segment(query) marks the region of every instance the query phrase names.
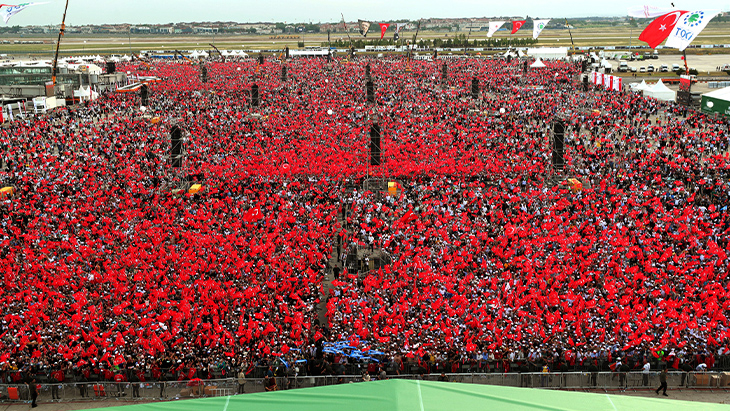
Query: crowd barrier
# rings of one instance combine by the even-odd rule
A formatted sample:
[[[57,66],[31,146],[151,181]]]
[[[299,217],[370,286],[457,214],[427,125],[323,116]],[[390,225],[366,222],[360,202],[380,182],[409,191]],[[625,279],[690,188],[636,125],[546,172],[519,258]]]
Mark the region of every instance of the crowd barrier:
[[[263,378],[247,379],[242,388],[234,378],[228,379],[131,383],[127,382],[88,382],[51,384],[47,383],[40,384],[38,402],[93,401],[175,400],[266,392]],[[451,382],[545,389],[590,390],[603,390],[608,391],[657,389],[660,384],[659,372],[634,372],[497,373],[406,375],[387,376],[387,378],[439,381],[445,379]],[[730,372],[672,372],[667,373],[668,389],[695,389],[728,390],[730,386]],[[276,390],[283,390],[363,382],[363,375],[344,375],[340,376],[300,376],[276,377]],[[2,384],[0,388],[0,402],[26,402],[30,401],[28,386],[24,384]]]

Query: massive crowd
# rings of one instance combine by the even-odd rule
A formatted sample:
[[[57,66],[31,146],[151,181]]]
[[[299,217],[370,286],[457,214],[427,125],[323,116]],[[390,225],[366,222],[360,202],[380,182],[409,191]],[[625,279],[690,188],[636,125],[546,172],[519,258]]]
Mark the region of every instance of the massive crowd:
[[[580,90],[573,79],[580,67],[569,62],[547,62],[547,67],[523,73],[520,61],[469,59],[448,61],[448,83],[441,84],[441,62],[370,59],[378,104],[368,105],[364,90],[364,59],[354,61],[299,60],[287,62],[289,79],[282,81],[279,62],[207,62],[209,82],[201,82],[198,65],[173,62],[152,63],[150,73],[164,80],[151,86],[151,101],[144,112],[135,93],[106,93],[98,100],[15,121],[0,130],[1,180],[18,191],[0,204],[0,270],[2,274],[0,352],[4,378],[61,370],[82,378],[113,378],[113,368],[127,369],[126,378],[185,379],[235,374],[233,370],[311,362],[309,373],[344,371],[343,364],[368,360],[322,349],[325,342],[349,341],[350,346],[383,352],[372,357],[398,371],[446,369],[478,363],[504,370],[547,362],[555,368],[615,363],[617,357],[632,358],[631,368],[662,348],[672,364],[709,362],[725,352],[730,333],[724,312],[730,305],[728,290],[728,122],[625,91]],[[392,256],[392,264],[368,273],[343,272],[326,291],[323,277],[338,259],[337,243],[343,250],[374,247]],[[571,190],[551,171],[548,130],[557,117],[567,122],[566,176],[581,179],[583,190]],[[169,128],[176,123],[186,131],[187,158],[182,170],[169,167]],[[383,165],[368,166],[368,129],[377,120],[383,131]],[[401,182],[397,197],[364,190],[362,181],[372,175]],[[173,192],[188,175],[205,188],[194,196]],[[261,87],[262,108],[250,108],[248,90],[254,81]],[[479,78],[482,92],[478,102],[468,97],[473,76]],[[327,323],[319,324],[317,307],[325,305]],[[151,66],[131,64],[120,71],[146,70]]]

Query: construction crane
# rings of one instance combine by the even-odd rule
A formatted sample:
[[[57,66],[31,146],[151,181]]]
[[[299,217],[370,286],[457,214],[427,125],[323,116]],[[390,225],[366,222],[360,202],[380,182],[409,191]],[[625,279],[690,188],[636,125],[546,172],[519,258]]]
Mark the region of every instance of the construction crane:
[[[55,54],[53,62],[52,73],[52,82],[54,86],[56,85],[57,65],[61,39],[64,34],[65,30],[65,20],[68,8],[69,0],[66,0],[64,12],[60,29],[56,46]]]
[[[223,56],[221,52],[218,49],[218,48],[211,43],[208,44],[216,51],[223,61],[224,63],[225,61],[225,56]]]
[[[194,61],[189,58],[182,53],[181,51],[177,50],[175,50],[175,58],[177,58],[177,54],[178,55],[184,59],[191,63],[194,63]]]

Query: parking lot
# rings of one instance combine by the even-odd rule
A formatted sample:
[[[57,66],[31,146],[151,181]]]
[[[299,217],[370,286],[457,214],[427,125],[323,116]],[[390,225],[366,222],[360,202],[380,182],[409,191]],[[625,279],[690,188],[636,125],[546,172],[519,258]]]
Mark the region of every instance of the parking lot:
[[[707,75],[711,72],[715,72],[718,66],[723,66],[730,63],[730,55],[724,54],[719,54],[715,55],[692,55],[687,57],[688,67],[697,69],[700,76]],[[629,67],[635,67],[638,73],[642,66],[648,68],[649,65],[653,65],[656,70],[660,68],[662,64],[666,64],[670,71],[674,63],[684,68],[684,63],[679,54],[675,55],[659,55],[657,59],[627,61]],[[619,60],[609,60],[613,66],[613,70],[618,70]]]

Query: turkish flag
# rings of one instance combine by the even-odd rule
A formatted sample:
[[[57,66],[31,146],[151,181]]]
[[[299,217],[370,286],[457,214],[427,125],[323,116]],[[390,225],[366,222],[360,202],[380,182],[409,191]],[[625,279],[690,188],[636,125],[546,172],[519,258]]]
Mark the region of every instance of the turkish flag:
[[[667,38],[679,21],[681,16],[688,11],[676,10],[655,18],[642,32],[639,37],[639,40],[646,42],[653,50]]]
[[[256,208],[251,209],[243,215],[243,220],[246,222],[250,223],[256,221],[257,221],[263,218],[263,215],[260,209],[261,208],[256,207]]]
[[[381,31],[381,41],[384,37],[384,35],[390,24],[380,23],[379,24]]]
[[[516,21],[513,21],[512,24],[512,29],[511,34],[515,34],[526,22],[526,20],[520,20]]]

